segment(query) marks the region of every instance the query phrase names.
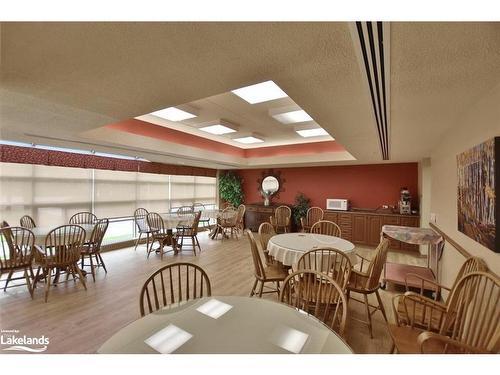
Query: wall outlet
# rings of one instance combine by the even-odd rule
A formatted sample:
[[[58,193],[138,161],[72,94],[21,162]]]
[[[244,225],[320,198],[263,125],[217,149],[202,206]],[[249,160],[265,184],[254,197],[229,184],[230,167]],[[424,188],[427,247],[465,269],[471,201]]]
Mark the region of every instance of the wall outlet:
[[[435,224],[437,223],[437,214],[435,213],[430,213],[430,222],[431,222]]]

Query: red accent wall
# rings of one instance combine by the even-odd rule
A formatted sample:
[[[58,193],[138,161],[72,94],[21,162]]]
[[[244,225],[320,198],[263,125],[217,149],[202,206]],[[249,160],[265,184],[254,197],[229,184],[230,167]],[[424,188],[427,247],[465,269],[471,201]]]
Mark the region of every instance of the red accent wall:
[[[272,201],[293,204],[297,193],[302,192],[311,199],[311,205],[326,208],[326,198],[341,198],[350,199],[352,207],[361,208],[376,208],[384,204],[393,205],[399,200],[400,188],[405,187],[409,188],[411,194],[413,207],[418,207],[418,163],[401,163],[397,164],[383,164],[344,166],[316,167],[286,168],[274,169],[281,172],[281,177],[286,180],[283,186],[285,191],[280,193],[280,197]],[[262,177],[262,171],[268,171],[265,169],[249,169],[236,171],[243,179],[243,187],[246,203],[254,203],[263,201],[258,189],[257,180]]]

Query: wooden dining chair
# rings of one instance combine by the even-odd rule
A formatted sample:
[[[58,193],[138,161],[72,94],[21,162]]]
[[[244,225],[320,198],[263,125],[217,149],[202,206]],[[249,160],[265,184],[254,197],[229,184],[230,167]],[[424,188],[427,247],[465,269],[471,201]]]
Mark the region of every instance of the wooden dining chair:
[[[270,256],[267,248],[269,240],[276,235],[274,228],[269,222],[264,222],[259,225],[258,231],[260,244],[264,254],[265,260],[266,265],[275,265],[276,263],[274,259]]]
[[[149,227],[147,222],[147,218],[148,210],[144,208],[139,208],[134,211],[134,222],[138,231],[139,235],[135,243],[134,251],[136,250],[141,238],[145,234],[146,236],[146,248],[148,251],[150,242],[150,237],[152,233]]]
[[[380,310],[386,323],[388,322],[383,304],[379,294],[380,282],[380,277],[385,263],[390,241],[386,238],[382,238],[381,241],[375,251],[373,258],[369,260],[356,253],[356,255],[361,258],[361,263],[359,269],[352,269],[349,281],[347,285],[347,299],[357,301],[365,304],[367,319],[366,321],[352,318],[368,325],[369,329],[370,337],[373,338],[371,317],[376,311]],[[376,306],[369,304],[368,299],[368,295],[376,295],[378,305]],[[351,291],[363,295],[363,301],[350,297]],[[364,270],[364,265],[367,268]]]
[[[500,353],[500,279],[491,273],[483,272],[472,272],[467,274],[458,281],[452,291],[447,305],[442,315],[442,319],[438,333],[417,328],[410,320],[410,325],[394,329],[390,326],[391,336],[399,353],[409,354],[414,353],[432,353],[436,354],[451,353]]]
[[[397,326],[409,326],[423,329],[434,332],[439,332],[443,317],[442,313],[446,310],[450,300],[449,296],[456,287],[461,278],[472,272],[486,272],[488,268],[484,261],[480,258],[476,257],[470,257],[464,262],[459,271],[451,288],[449,288],[432,280],[427,279],[415,274],[407,274],[406,279],[407,292],[393,297],[392,302],[393,310]],[[434,298],[429,298],[424,295],[424,290],[429,288],[435,290]],[[410,291],[409,285],[415,285],[417,279],[421,286],[419,292]],[[442,289],[448,291],[448,297],[442,301],[437,299],[440,298]]]
[[[0,231],[1,250],[0,255],[0,278],[3,273],[8,273],[3,290],[6,291],[9,281],[25,279],[27,288],[32,299],[33,297],[33,289],[31,281],[33,277],[32,263],[34,244],[34,235],[29,229],[21,227],[9,227],[7,223],[3,222]],[[23,277],[13,277],[14,273],[23,271]]]
[[[31,229],[32,229],[36,227],[36,224],[34,220],[31,216],[27,215],[24,215],[20,220],[20,226],[24,228]]]
[[[346,287],[350,277],[352,266],[350,259],[344,252],[333,248],[321,248],[311,250],[303,254],[298,260],[296,268],[298,270],[311,270],[323,273],[330,277],[340,286],[343,291],[346,291]]]
[[[299,270],[291,274],[285,279],[280,295],[280,302],[284,303],[313,315],[317,318],[322,321],[341,336],[343,336],[347,317],[347,301],[343,288],[338,285],[336,281],[324,273],[312,270]]]
[[[311,227],[317,222],[321,220],[323,220],[324,212],[320,207],[311,207],[307,210],[306,217],[302,217],[300,218],[302,229],[302,231],[306,232],[310,232]]]
[[[98,219],[93,213],[89,212],[78,212],[71,217],[69,221],[69,224],[93,224],[97,223]]]
[[[206,208],[204,204],[200,203],[194,203],[192,207],[192,211],[194,212],[201,211],[202,213],[199,222],[203,227],[206,227],[210,229],[210,218],[208,217],[204,217],[203,214],[203,210],[204,212]]]
[[[246,208],[247,207],[243,204],[240,204],[237,209],[236,221],[235,225],[236,232],[239,233],[243,234],[244,228],[244,219]]]
[[[310,233],[327,235],[330,236],[341,237],[341,230],[339,226],[335,223],[331,221],[321,220],[312,225],[312,226],[310,230]]]
[[[166,246],[171,246],[172,250],[166,252],[177,252],[177,245],[176,236],[170,231],[165,228],[164,222],[162,217],[158,213],[154,212],[149,212],[147,215],[147,223],[149,227],[151,232],[152,238],[150,246],[147,250],[147,258],[149,258],[150,254],[154,251],[153,246],[156,240],[158,242],[159,246],[158,250],[160,254],[161,260],[163,260],[164,248]]]
[[[109,219],[100,219],[95,226],[91,234],[90,241],[84,244],[82,248],[81,255],[81,267],[83,270],[85,266],[90,267],[93,280],[95,283],[95,268],[102,267],[107,274],[107,270],[105,264],[100,253],[101,249],[102,242],[108,227],[109,223]],[[90,264],[85,265],[85,258],[88,258]],[[95,257],[95,265],[94,263],[94,259]]]
[[[237,227],[238,221],[238,215],[240,211],[236,210],[233,206],[229,206],[223,210],[221,214],[219,219],[219,223],[221,230],[222,236],[222,240],[229,236],[227,233],[229,230],[231,238],[232,238]]]
[[[255,281],[251,290],[250,297],[256,294],[260,297],[266,293],[279,293],[280,287],[280,282],[284,281],[288,274],[282,267],[273,264],[271,265],[264,266],[260,253],[262,249],[251,231],[247,229],[245,232],[248,237],[250,245],[254,268]],[[266,283],[275,283],[276,287],[264,292],[263,290]],[[259,291],[257,292],[258,283],[260,283]]]
[[[34,283],[34,288],[41,276],[39,271],[43,271],[43,277],[45,277],[45,302],[47,302],[51,284],[52,272],[54,271],[58,272],[62,270],[66,272],[67,276],[72,275],[76,282],[76,274],[83,285],[87,290],[85,279],[78,265],[82,249],[85,239],[85,230],[81,227],[77,225],[64,225],[54,229],[47,234],[44,249],[36,248],[35,255],[35,260],[39,266]]]
[[[211,296],[211,286],[209,278],[205,271],[200,267],[192,263],[181,262],[177,263],[172,263],[162,267],[153,273],[145,282],[141,290],[139,303],[141,317],[165,307],[175,306],[190,300]]]
[[[191,206],[182,206],[178,208],[177,211],[176,210],[178,216],[183,216],[181,217],[192,215],[193,213],[193,207]]]
[[[270,216],[270,222],[274,228],[276,233],[280,233],[281,230],[285,233],[289,232],[289,229],[291,217],[291,211],[290,207],[282,205],[275,209],[274,216]]]
[[[190,226],[183,226],[177,227],[177,234],[176,236],[178,245],[180,250],[182,250],[184,243],[184,239],[189,239],[191,242],[193,252],[196,257],[196,245],[201,253],[201,247],[199,241],[197,237],[199,225],[199,221],[201,216],[202,211],[198,211],[195,215],[193,222]]]

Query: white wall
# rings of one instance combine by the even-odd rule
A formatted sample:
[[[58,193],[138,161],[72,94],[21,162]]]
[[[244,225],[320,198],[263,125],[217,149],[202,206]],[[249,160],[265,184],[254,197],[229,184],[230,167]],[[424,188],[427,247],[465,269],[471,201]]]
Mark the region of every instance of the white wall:
[[[500,274],[500,255],[485,247],[458,231],[457,226],[457,173],[456,156],[460,153],[495,136],[500,136],[500,85],[497,85],[494,89],[480,97],[475,104],[462,113],[457,113],[457,123],[448,132],[431,155],[431,212],[438,214],[436,225],[472,255],[481,257],[487,263],[489,268],[496,274]],[[451,246],[446,245],[442,259],[440,277],[442,284],[451,285],[459,268],[465,259],[462,255]]]

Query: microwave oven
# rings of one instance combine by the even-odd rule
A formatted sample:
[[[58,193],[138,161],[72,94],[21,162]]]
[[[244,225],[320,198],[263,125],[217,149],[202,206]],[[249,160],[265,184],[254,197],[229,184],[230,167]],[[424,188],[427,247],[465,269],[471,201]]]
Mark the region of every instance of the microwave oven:
[[[347,211],[349,208],[349,201],[346,199],[327,199],[326,206],[327,210],[338,210]]]

